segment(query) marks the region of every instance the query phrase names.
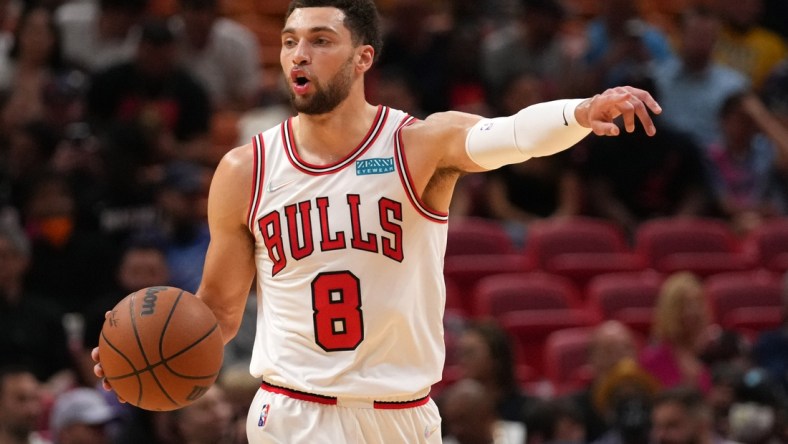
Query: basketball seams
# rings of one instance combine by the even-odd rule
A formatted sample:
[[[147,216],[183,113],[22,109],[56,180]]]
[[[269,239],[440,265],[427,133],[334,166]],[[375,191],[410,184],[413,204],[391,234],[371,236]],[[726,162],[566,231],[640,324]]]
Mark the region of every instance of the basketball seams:
[[[157,366],[162,364],[173,374],[182,378],[189,379],[204,379],[216,376],[221,372],[216,372],[210,375],[198,376],[194,376],[181,374],[172,369],[167,363],[167,361],[171,360],[185,353],[194,347],[200,344],[204,340],[212,335],[218,329],[218,323],[216,323],[210,330],[191,344],[181,350],[170,356],[165,358],[163,352],[162,342],[160,339],[160,345],[159,349],[162,361],[156,364]],[[162,333],[162,338],[165,336]]]
[[[137,380],[138,384],[139,390],[138,400],[141,400],[142,394],[142,382],[139,373],[140,373],[133,364],[133,362],[107,338],[107,337],[102,330],[101,335],[106,344],[127,362],[134,372],[130,374],[111,377],[107,376],[106,379],[109,381],[123,379],[130,376],[135,376]]]
[[[130,309],[130,314],[132,326],[136,341],[146,365],[146,368],[140,371],[150,371],[151,376],[156,384],[164,395],[174,404],[180,407],[181,405],[173,399],[163,386],[154,372],[149,362],[140,338],[139,335],[136,323],[136,318],[134,308],[137,292],[135,292],[131,297],[129,305]],[[138,404],[141,404],[142,400],[142,385],[140,385],[140,394]],[[173,305],[174,307],[177,303],[177,299]]]
[[[173,304],[164,323],[161,334],[159,337],[159,352],[161,361],[155,364],[155,366],[164,365],[165,368],[173,374],[179,377],[187,379],[204,379],[213,377],[219,374],[219,372],[203,376],[193,376],[180,374],[171,368],[166,361],[176,358],[199,344],[205,339],[209,337],[218,327],[218,323],[215,323],[209,331],[195,341],[176,353],[166,358],[163,351],[163,344],[167,330],[176,308],[184,292],[185,291],[181,290]]]

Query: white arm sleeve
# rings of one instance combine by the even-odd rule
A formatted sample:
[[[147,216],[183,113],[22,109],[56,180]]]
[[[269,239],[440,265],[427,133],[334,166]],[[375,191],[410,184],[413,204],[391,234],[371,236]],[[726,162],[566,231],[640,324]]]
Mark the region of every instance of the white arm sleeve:
[[[588,135],[592,129],[580,126],[575,119],[575,109],[584,99],[567,99],[536,104],[528,107],[511,116],[480,120],[469,130],[466,140],[466,152],[473,162],[483,168],[490,170],[509,164],[522,162],[530,158],[551,155],[571,147]]]

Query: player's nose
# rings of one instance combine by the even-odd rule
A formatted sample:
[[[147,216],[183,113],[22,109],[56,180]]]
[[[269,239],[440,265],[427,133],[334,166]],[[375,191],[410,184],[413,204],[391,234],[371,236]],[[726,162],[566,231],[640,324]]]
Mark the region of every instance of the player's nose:
[[[293,65],[299,65],[308,64],[311,59],[308,53],[308,47],[307,43],[302,38],[298,43],[293,52]]]

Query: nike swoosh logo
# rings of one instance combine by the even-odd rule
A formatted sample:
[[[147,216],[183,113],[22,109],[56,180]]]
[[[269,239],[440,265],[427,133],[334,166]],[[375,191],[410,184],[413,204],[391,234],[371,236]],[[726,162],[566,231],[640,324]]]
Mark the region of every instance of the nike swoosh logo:
[[[294,182],[296,180],[294,179],[275,185],[271,182],[269,182],[267,192],[271,193],[275,192],[284,187]]]
[[[565,103],[562,109],[562,114],[563,122],[564,126],[568,126],[568,121],[567,121],[565,113],[566,103]]]
[[[426,425],[424,433],[425,438],[429,438],[432,435],[439,429],[440,425],[439,424],[431,427]]]

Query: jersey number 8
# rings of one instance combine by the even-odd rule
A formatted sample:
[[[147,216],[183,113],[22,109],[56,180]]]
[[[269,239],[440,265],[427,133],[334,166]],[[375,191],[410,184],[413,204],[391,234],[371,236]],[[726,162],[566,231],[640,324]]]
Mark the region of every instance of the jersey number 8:
[[[316,341],[319,346],[326,351],[342,351],[353,350],[363,341],[363,322],[361,306],[360,285],[358,278],[349,271],[320,273],[312,282],[313,323]]]

